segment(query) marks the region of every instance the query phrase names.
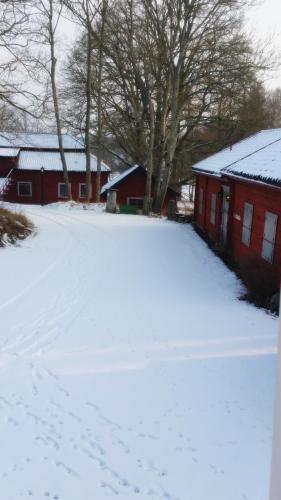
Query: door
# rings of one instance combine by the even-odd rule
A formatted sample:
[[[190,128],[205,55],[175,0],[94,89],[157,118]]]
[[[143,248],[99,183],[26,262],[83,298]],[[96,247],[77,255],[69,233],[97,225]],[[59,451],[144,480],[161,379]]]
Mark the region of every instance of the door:
[[[226,247],[227,242],[228,230],[229,210],[229,196],[230,190],[229,186],[222,186],[223,195],[222,198],[222,206],[221,227],[221,231],[220,229],[221,237],[221,244]]]

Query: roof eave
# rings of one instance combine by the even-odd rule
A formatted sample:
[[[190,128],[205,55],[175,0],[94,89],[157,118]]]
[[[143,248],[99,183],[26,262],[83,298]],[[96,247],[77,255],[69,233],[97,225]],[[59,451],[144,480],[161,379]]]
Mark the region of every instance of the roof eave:
[[[236,173],[228,171],[222,171],[222,175],[226,177],[230,177],[239,180],[251,182],[268,186],[269,187],[281,188],[281,179],[279,180],[272,179],[261,177],[263,176],[258,176]]]
[[[203,169],[192,167],[192,171],[195,171],[193,172],[207,175],[212,175],[217,177],[221,177],[221,170],[220,172],[216,172],[204,169]]]

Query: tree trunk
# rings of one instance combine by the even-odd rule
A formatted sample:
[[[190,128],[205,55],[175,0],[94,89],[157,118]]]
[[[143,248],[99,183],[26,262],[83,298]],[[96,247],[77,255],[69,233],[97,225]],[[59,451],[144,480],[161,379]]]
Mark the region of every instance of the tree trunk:
[[[97,142],[98,140],[97,148],[97,168],[96,191],[96,201],[100,203],[101,177],[102,148],[102,134],[103,130],[102,113],[102,83],[103,61],[103,54],[104,36],[105,26],[107,7],[107,0],[103,0],[102,9],[102,19],[100,35],[99,43],[98,66],[98,83],[97,106],[97,119],[98,123],[97,132]]]
[[[146,188],[144,202],[144,214],[148,216],[151,211],[152,207],[152,185],[153,163],[153,156],[155,136],[155,118],[154,107],[153,102],[151,96],[149,96],[149,101],[150,131],[149,148],[147,166]]]
[[[72,199],[71,188],[68,175],[67,166],[64,150],[62,134],[61,122],[56,81],[56,62],[57,62],[55,54],[55,43],[53,21],[53,0],[49,0],[49,21],[48,25],[49,35],[49,39],[51,55],[51,79],[52,93],[54,108],[58,139],[60,156],[62,164],[63,170],[64,180],[66,187],[67,197],[69,201]]]
[[[91,23],[89,13],[89,9],[88,0],[86,2],[86,6],[87,40],[87,63],[86,86],[86,106],[85,129],[85,140],[86,162],[86,200],[88,204],[91,199],[92,194],[91,189],[92,186],[91,181],[91,147],[90,143],[91,109],[91,101],[92,79],[92,66],[91,62],[92,56],[92,42]]]

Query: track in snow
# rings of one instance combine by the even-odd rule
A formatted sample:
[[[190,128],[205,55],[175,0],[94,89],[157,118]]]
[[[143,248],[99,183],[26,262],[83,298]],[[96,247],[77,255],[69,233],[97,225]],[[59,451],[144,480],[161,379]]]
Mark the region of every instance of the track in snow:
[[[37,236],[24,242],[21,248],[9,248],[0,252],[0,288],[0,365],[1,369],[0,412],[1,452],[0,459],[1,499],[8,500],[28,499],[79,500],[118,498],[164,500],[200,500],[211,497],[217,500],[265,500],[268,486],[276,340],[276,322],[271,316],[237,300],[240,284],[189,227],[158,220],[127,216],[112,216],[58,207],[28,207],[28,214],[39,228]]]

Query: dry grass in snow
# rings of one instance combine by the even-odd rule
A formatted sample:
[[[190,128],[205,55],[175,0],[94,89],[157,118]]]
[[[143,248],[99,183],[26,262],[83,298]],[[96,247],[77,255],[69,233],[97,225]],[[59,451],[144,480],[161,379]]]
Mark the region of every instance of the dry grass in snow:
[[[21,213],[11,211],[6,209],[7,208],[0,207],[0,248],[8,244],[15,244],[18,240],[22,240],[29,236],[34,231],[34,227],[27,217]]]

